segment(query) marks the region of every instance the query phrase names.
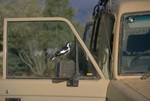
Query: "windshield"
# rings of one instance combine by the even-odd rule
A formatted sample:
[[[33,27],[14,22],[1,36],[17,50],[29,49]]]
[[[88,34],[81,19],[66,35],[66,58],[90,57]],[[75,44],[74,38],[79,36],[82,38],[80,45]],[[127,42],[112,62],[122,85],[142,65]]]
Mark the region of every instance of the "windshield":
[[[150,69],[150,15],[148,14],[144,14],[140,15],[125,15],[122,23],[123,27],[121,28],[123,28],[120,41],[119,61],[120,69],[120,74],[132,74],[130,75],[136,74],[137,76],[137,74],[141,75],[141,73],[144,73],[149,71]]]

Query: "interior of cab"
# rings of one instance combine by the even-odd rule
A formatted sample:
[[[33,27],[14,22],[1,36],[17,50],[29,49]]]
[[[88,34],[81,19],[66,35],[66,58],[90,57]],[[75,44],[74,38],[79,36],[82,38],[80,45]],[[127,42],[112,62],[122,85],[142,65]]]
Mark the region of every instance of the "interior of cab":
[[[150,19],[147,18],[147,16],[138,16],[136,17],[132,17],[132,21],[130,16],[130,21],[129,18],[128,21],[124,20],[125,22],[123,26],[124,30],[121,36],[122,36],[122,40],[120,44],[121,46],[120,55],[121,61],[120,59],[121,69],[122,74],[133,74],[142,73],[146,72],[150,70],[150,36],[150,27],[147,23],[149,23],[150,21]],[[141,22],[141,25],[135,25],[140,22]],[[148,20],[147,22],[144,20]],[[146,23],[144,26],[145,21]]]

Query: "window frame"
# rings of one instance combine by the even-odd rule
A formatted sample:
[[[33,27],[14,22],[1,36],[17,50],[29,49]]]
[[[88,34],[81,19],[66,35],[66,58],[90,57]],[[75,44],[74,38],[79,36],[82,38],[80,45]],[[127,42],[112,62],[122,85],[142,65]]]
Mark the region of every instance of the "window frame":
[[[98,74],[100,75],[101,79],[105,79],[105,78],[103,74],[99,68],[93,57],[87,48],[80,36],[69,20],[68,20],[64,18],[57,17],[54,17],[50,18],[5,18],[4,21],[4,31],[3,29],[4,33],[4,38],[3,43],[4,41],[3,50],[4,54],[3,63],[3,79],[7,79],[6,70],[7,72],[6,67],[6,61],[7,45],[7,33],[6,35],[7,29],[7,22],[12,21],[62,21],[68,24],[70,28],[73,32],[73,33],[78,41],[82,47],[86,54],[88,54],[89,58],[91,62],[95,68]]]
[[[108,67],[106,68],[103,68],[104,64],[103,64],[102,68],[99,63],[100,62],[99,58],[102,56],[99,57],[100,54],[98,53],[101,52],[101,49],[98,48],[97,50],[99,51],[97,52],[98,58],[97,56],[98,61],[97,59],[98,64],[100,67],[106,78],[110,78],[112,76],[111,72],[112,74],[111,67],[112,54],[113,42],[113,38],[114,34],[113,31],[115,22],[115,18],[113,14],[105,12],[102,14],[102,15],[99,25],[99,29],[97,39],[98,37],[97,41],[96,39],[97,43],[96,49],[97,47],[101,47],[102,46],[97,46],[102,44],[100,43],[101,44],[97,44],[99,43],[98,40],[99,41],[99,37],[98,36],[102,36],[103,33],[100,32],[104,31],[105,31],[105,33],[109,34],[105,36],[108,38],[104,38],[107,40],[101,40],[103,41],[107,41],[108,43],[107,42],[108,50],[109,55],[108,53],[107,55],[108,60],[107,64],[108,62]],[[105,18],[108,17],[110,18],[107,18],[108,19],[112,20],[112,24],[111,22],[112,26],[113,27],[108,29],[112,32],[111,33],[106,30],[105,30],[107,26],[106,24],[107,24],[105,20],[107,19]],[[103,27],[106,27],[101,31],[100,31],[100,27],[101,29],[103,24]],[[105,21],[105,23],[103,22]],[[104,46],[106,46],[105,44]],[[102,70],[104,69],[104,71]]]
[[[132,74],[128,74],[124,73],[123,69],[122,71],[121,68],[121,58],[122,54],[121,56],[122,52],[121,54],[122,50],[121,52],[122,46],[123,41],[122,41],[124,30],[123,31],[124,25],[124,21],[125,17],[130,16],[135,16],[133,15],[139,16],[137,15],[141,16],[140,15],[150,14],[150,11],[140,11],[142,12],[137,12],[123,13],[121,16],[120,20],[120,24],[119,31],[120,29],[119,34],[119,40],[118,55],[118,72],[117,70],[118,76],[128,76],[129,77],[130,75],[131,79],[133,77],[137,77],[135,76],[140,77],[141,75],[142,74],[139,75],[138,73]]]

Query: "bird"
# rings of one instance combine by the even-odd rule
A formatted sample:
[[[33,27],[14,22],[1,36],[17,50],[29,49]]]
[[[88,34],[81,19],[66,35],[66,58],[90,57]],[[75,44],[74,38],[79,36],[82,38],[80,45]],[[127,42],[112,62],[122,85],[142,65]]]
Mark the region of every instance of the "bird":
[[[69,42],[67,42],[65,46],[65,47],[62,48],[54,54],[54,56],[50,59],[53,60],[57,57],[63,55],[67,55],[70,51],[71,47],[71,43]]]

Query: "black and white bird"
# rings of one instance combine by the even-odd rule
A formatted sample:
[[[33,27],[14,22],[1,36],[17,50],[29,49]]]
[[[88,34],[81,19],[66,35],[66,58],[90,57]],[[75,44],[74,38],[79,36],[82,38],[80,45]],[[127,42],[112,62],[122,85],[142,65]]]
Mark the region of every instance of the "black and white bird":
[[[60,50],[56,52],[54,56],[53,56],[51,60],[53,60],[57,57],[62,55],[66,55],[70,52],[71,44],[72,43],[67,42],[69,43],[66,43],[65,47],[61,48]]]

